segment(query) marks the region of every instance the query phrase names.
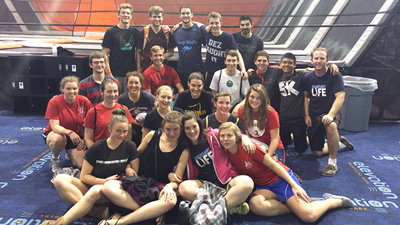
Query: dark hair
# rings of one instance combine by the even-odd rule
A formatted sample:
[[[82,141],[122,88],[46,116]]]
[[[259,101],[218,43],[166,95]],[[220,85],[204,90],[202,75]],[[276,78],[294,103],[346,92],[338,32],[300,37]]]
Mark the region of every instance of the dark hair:
[[[190,74],[188,78],[188,79],[189,84],[192,79],[201,80],[204,85],[204,76],[199,72],[194,72]]]
[[[112,129],[115,124],[121,122],[129,124],[128,118],[127,117],[127,113],[121,104],[121,107],[113,110],[112,113],[111,120],[110,118],[109,125],[110,129]]]
[[[257,127],[262,130],[266,128],[267,124],[267,117],[269,112],[270,100],[268,96],[268,92],[262,84],[253,84],[248,91],[246,96],[245,98],[245,102],[243,106],[243,118],[242,122],[244,126],[248,127],[252,127],[253,125],[253,110],[249,103],[249,98],[252,91],[257,92],[259,95],[261,101],[261,105],[259,107],[259,111],[257,119]]]
[[[151,18],[152,14],[157,14],[155,15],[162,13],[160,14],[164,15],[164,9],[163,11],[162,7],[158,6],[151,6],[148,12],[148,13]]]
[[[220,92],[219,92],[215,94],[213,100],[212,98],[212,103],[216,103],[217,101],[218,103],[218,98],[221,97],[227,97],[227,95],[230,99],[231,102],[231,96],[229,92],[227,91],[222,91]],[[214,104],[213,105],[213,110],[216,111],[216,109],[214,105]]]
[[[198,140],[198,144],[203,144],[207,140],[207,136],[205,133],[203,123],[200,117],[196,113],[192,112],[186,112],[183,116],[182,118],[183,130],[185,129],[185,122],[191,119],[194,119],[198,125],[199,127],[199,133]],[[191,143],[190,139],[187,137],[185,131],[184,131],[182,135],[187,143]]]
[[[140,72],[134,71],[130,71],[132,72],[127,72],[126,75],[125,79],[125,83],[128,84],[128,81],[130,77],[135,77],[139,78],[140,83],[142,86],[143,80],[143,76]]]
[[[239,20],[239,24],[240,26],[240,22],[244,20],[249,20],[251,25],[253,24],[251,17],[247,15],[242,15]]]
[[[100,51],[93,51],[89,56],[89,63],[92,64],[94,58],[95,59],[99,59],[103,58],[105,60],[104,54]]]
[[[225,61],[227,58],[227,56],[236,57],[237,61],[239,61],[239,57],[238,52],[237,50],[229,50],[225,57]]]
[[[257,60],[259,56],[265,56],[269,62],[269,55],[266,51],[262,50],[261,50],[259,51],[255,54],[255,58],[253,59]]]
[[[179,10],[179,14],[180,14],[182,9],[185,8],[191,9],[190,10],[191,14],[193,12],[191,6],[187,5],[182,5]]]
[[[104,92],[105,90],[105,86],[110,83],[114,83],[118,86],[117,82],[113,79],[107,78],[106,78],[101,82],[100,87],[101,92]]]
[[[296,64],[296,59],[295,55],[289,52],[287,53],[285,53],[281,58],[281,63],[285,57],[286,58],[292,59],[294,64]]]

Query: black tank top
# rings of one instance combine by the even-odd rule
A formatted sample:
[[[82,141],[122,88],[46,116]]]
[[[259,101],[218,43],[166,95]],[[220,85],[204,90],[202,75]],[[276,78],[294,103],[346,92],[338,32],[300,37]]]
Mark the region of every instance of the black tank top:
[[[185,148],[179,145],[172,151],[165,153],[160,150],[159,145],[161,133],[156,131],[153,136],[149,143],[147,148],[143,154],[141,155],[140,160],[139,176],[143,176],[147,178],[151,177],[155,179],[159,182],[166,184],[169,183],[168,174],[173,171],[173,169],[177,164],[182,153]],[[155,153],[157,149],[157,171],[156,173],[155,157]]]

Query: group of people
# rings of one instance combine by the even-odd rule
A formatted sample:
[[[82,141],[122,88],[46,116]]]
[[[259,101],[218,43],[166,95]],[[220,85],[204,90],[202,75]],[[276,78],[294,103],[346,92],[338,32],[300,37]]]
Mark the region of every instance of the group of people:
[[[275,157],[275,152],[287,150],[294,141],[293,151],[302,153],[309,147],[315,156],[329,155],[328,164],[321,173],[325,176],[333,176],[337,171],[337,153],[340,146],[351,150],[355,147],[344,137],[339,138],[337,125],[340,120],[338,114],[344,100],[344,87],[342,77],[335,66],[328,67],[328,51],[324,48],[317,48],[310,55],[315,70],[311,72],[296,71],[296,57],[288,52],[281,57],[280,68],[269,68],[269,55],[263,49],[262,39],[251,33],[252,21],[247,15],[240,18],[241,32],[231,34],[221,31],[222,17],[214,11],[208,15],[208,26],[193,21],[192,7],[185,5],[180,8],[179,15],[182,21],[172,33],[161,25],[164,12],[160,6],[152,6],[149,11],[151,24],[140,31],[130,25],[132,6],[123,2],[118,9],[119,24],[107,30],[103,40],[103,52],[92,52],[89,58],[89,64],[94,73],[80,82],[75,76],[64,77],[60,84],[61,95],[55,96],[49,101],[45,117],[50,122],[43,135],[45,142],[53,154],[50,165],[54,173],[61,169],[60,154],[65,147],[65,158],[71,160],[72,164],[81,170],[80,178],[66,174],[59,174],[54,177],[54,185],[62,199],[75,205],[56,221],[46,221],[45,224],[69,224],[87,214],[106,219],[100,222],[101,225],[129,224],[154,218],[162,222],[162,215],[173,208],[177,202],[176,191],[184,200],[194,201],[204,180],[228,190],[225,197],[227,210],[232,213],[245,214],[250,210],[257,215],[271,216],[294,213],[304,222],[313,222],[329,209],[340,207],[352,207],[352,201],[346,197],[324,193],[324,200],[309,197],[292,171],[281,160]],[[154,180],[154,187],[158,188],[159,194],[142,200],[134,187],[123,185],[126,180],[134,176]],[[179,50],[178,72],[163,63],[171,56],[176,45]],[[131,210],[130,214],[123,216],[116,214],[109,218],[108,209],[109,203]],[[206,63],[202,63],[201,52],[202,44],[207,48]],[[174,97],[174,85],[179,93]]]

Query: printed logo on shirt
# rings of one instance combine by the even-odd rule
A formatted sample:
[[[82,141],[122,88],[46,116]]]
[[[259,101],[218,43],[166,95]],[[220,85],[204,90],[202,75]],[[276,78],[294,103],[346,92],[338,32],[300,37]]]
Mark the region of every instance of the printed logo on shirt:
[[[129,39],[127,40],[124,39],[123,36],[120,36],[120,42],[119,42],[121,50],[124,51],[129,51],[133,49],[132,45],[134,45],[135,41],[133,35],[130,35]]]
[[[257,127],[257,120],[253,120],[253,125],[252,127],[248,127],[247,130],[250,135],[254,137],[262,137],[264,135],[265,131],[265,129],[262,130]]]
[[[184,46],[181,51],[182,53],[183,54],[184,54],[192,49],[192,46]]]
[[[230,80],[228,80],[226,84],[228,88],[229,87],[232,87],[233,86],[233,82]]]
[[[217,63],[217,57],[221,57],[219,58],[225,57],[225,51],[219,50],[220,49],[221,49],[222,42],[217,41],[210,39],[206,46],[207,53],[208,52],[211,56],[211,61]]]
[[[213,155],[209,147],[202,152],[194,157],[197,165],[200,167],[203,167],[212,163],[213,159]]]
[[[311,90],[311,95],[315,97],[325,97],[327,96],[326,91],[326,85],[312,85]]]
[[[185,110],[185,112],[193,112],[200,116],[205,115],[206,115],[206,110],[202,110],[201,105],[202,104],[198,103],[190,106],[188,106],[189,108],[189,110]]]
[[[248,161],[244,161],[245,165],[245,168],[248,169],[252,168],[253,166],[251,162],[250,161],[246,162]]]
[[[279,88],[282,96],[286,97],[287,96],[291,96],[289,95],[293,94],[297,96],[300,93],[294,87],[294,86],[296,83],[297,82],[291,80],[289,81],[283,81],[279,82]]]
[[[105,165],[118,164],[125,163],[129,160],[127,158],[126,159],[112,160],[105,160],[107,161],[101,160],[96,160],[96,164],[101,164]]]
[[[251,53],[255,52],[256,48],[256,46],[247,44],[238,44],[239,46],[239,51],[242,52],[249,52]]]

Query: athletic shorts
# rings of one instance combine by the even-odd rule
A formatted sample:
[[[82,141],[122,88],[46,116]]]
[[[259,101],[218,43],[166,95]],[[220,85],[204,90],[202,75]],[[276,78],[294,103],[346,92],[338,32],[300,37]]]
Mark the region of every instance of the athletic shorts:
[[[314,118],[310,118],[312,119],[312,126],[307,129],[309,139],[310,149],[313,151],[322,151],[323,148],[325,143],[326,135],[326,131],[324,126],[321,122],[322,117],[326,114],[323,114],[318,117]],[[340,113],[333,118],[333,123],[336,123],[338,126],[340,123]]]
[[[67,139],[67,142],[65,146],[65,150],[67,151],[72,149],[76,149],[77,147],[77,145],[74,145],[71,139],[68,135],[65,135]],[[51,131],[47,131],[42,134],[45,144],[47,145],[47,138],[48,134],[52,131],[50,130]],[[82,139],[84,138],[82,137],[81,137]]]
[[[277,195],[280,202],[284,202],[291,197],[294,196],[293,191],[292,193],[292,188],[289,183],[282,178],[279,178],[275,183],[267,185],[257,187],[257,190],[261,189],[265,189],[270,191]],[[288,170],[290,171],[287,171],[291,178],[301,187],[301,185],[296,177],[293,173],[292,170]]]

